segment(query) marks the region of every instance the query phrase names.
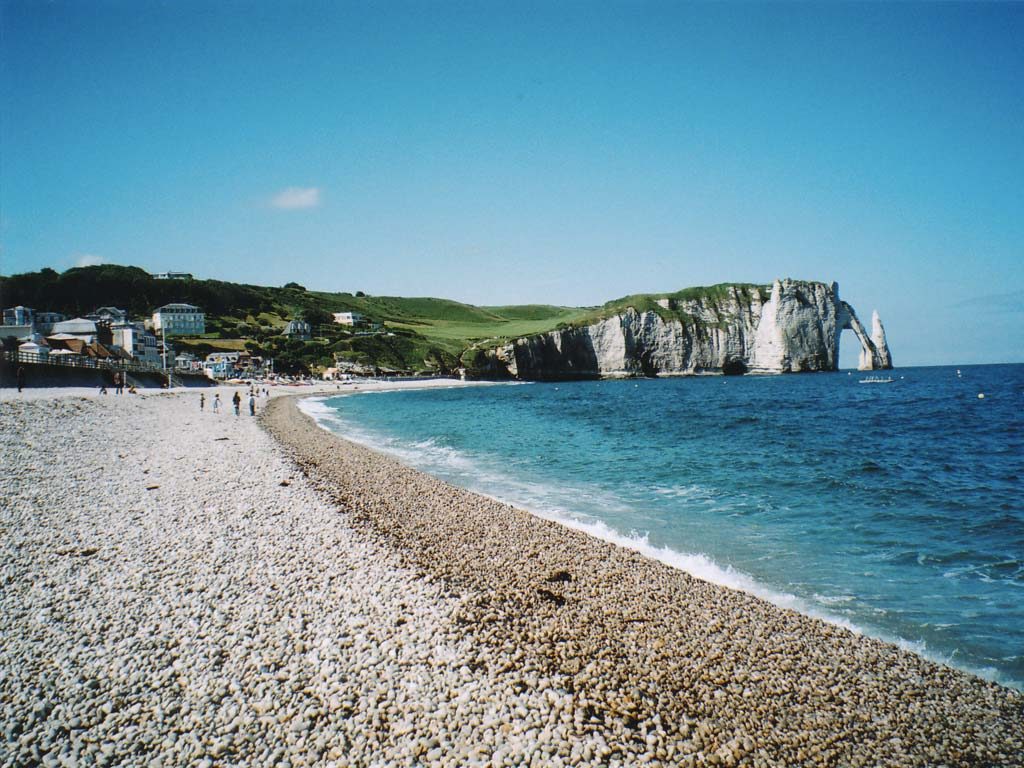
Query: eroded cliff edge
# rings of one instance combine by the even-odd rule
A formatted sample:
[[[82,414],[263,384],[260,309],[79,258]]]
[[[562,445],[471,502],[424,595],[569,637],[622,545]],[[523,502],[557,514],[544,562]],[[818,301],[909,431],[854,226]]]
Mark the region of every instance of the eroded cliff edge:
[[[467,351],[462,358],[468,375],[477,378],[549,380],[636,376],[834,371],[838,369],[840,333],[852,330],[861,347],[860,370],[892,369],[892,360],[881,321],[875,311],[870,336],[852,307],[839,297],[838,284],[776,279],[772,286],[721,285],[703,292],[686,291],[652,299],[624,304],[611,313],[588,322],[519,338],[495,345],[481,345]]]

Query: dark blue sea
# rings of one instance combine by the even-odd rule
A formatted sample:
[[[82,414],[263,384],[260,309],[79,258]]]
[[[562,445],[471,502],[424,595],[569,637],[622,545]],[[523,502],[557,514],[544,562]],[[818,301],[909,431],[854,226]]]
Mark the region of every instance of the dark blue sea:
[[[306,402],[305,407],[328,429],[388,453],[435,476],[629,546],[709,580],[749,591],[768,600],[899,644],[935,660],[1020,688],[1024,687],[1024,364],[898,369],[891,383],[862,383],[859,372],[765,377],[716,377],[503,385],[351,395]]]

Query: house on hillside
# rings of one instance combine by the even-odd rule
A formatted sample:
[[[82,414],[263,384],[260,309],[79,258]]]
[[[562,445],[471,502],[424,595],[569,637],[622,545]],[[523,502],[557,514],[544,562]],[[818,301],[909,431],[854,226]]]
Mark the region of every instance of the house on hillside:
[[[194,279],[192,273],[178,272],[169,271],[167,272],[155,273],[151,274],[151,277],[158,280],[177,279],[190,280]]]
[[[302,340],[309,340],[312,336],[312,327],[310,323],[303,320],[291,320],[288,324],[282,334],[293,339]]]
[[[205,333],[205,314],[198,306],[182,303],[171,303],[154,310],[152,317],[152,327],[155,332],[170,335],[199,335]]]
[[[334,323],[344,325],[355,327],[364,325],[366,322],[365,316],[356,312],[338,312],[333,313]]]

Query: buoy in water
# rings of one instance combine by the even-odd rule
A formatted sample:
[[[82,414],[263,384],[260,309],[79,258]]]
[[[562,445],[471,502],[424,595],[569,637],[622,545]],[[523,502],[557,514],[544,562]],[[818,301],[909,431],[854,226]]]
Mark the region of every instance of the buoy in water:
[[[978,399],[983,399],[985,398],[985,394],[983,393],[979,393],[978,395]]]

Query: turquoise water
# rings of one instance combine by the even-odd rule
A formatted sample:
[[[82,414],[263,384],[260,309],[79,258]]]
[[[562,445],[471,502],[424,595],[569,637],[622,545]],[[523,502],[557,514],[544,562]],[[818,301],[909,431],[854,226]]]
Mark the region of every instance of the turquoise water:
[[[488,386],[350,395],[305,404],[326,428],[389,453],[436,476],[633,547],[703,577],[903,645],[925,655],[1016,687],[1024,687],[1024,365],[951,368],[900,369],[891,384],[861,384],[857,373],[727,378],[717,377]]]

